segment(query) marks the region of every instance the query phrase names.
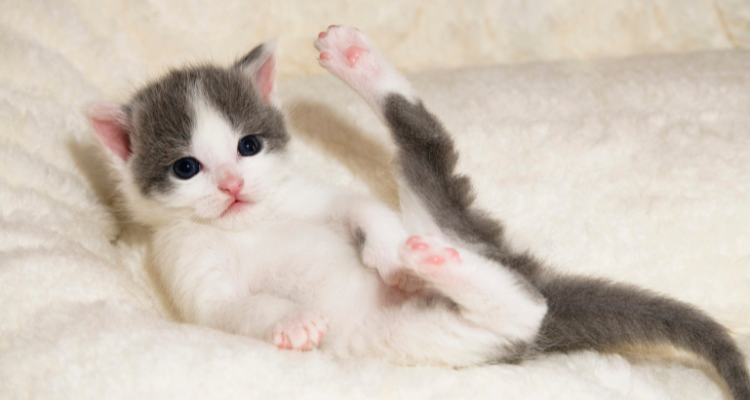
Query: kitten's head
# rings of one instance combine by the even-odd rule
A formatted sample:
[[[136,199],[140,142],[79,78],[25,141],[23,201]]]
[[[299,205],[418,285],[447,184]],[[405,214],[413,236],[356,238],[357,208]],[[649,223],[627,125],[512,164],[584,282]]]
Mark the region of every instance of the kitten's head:
[[[276,60],[274,43],[266,43],[258,47],[229,68],[206,66],[176,70],[143,88],[125,105],[101,103],[90,106],[88,113],[90,124],[104,146],[120,176],[120,187],[128,210],[137,221],[154,226],[189,220],[231,229],[241,228],[264,212],[264,202],[285,175],[284,151],[288,140],[276,93]]]

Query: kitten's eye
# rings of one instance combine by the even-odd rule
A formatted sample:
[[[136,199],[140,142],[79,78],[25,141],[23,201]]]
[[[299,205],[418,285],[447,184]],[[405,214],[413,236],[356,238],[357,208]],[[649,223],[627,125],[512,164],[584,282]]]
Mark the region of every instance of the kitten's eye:
[[[242,156],[252,156],[258,154],[262,148],[260,140],[254,135],[248,135],[241,139],[238,146],[238,153]]]
[[[173,168],[174,172],[179,178],[184,179],[189,179],[196,175],[200,170],[200,163],[194,158],[190,157],[186,157],[179,160],[174,163]]]

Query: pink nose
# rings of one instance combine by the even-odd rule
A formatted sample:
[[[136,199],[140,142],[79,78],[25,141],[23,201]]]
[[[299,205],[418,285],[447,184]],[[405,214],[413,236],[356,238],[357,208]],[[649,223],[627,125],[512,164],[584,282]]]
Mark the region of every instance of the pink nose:
[[[229,176],[220,181],[219,186],[218,184],[219,189],[236,198],[242,189],[244,184],[244,179],[240,177],[236,176]]]

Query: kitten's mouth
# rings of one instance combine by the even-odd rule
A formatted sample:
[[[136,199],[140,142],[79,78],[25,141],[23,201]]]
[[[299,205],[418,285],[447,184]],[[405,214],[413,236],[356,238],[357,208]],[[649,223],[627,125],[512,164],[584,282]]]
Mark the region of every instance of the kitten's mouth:
[[[233,215],[239,213],[242,209],[251,204],[251,202],[238,199],[234,199],[233,203],[229,205],[226,209],[221,215],[222,218],[229,215]]]

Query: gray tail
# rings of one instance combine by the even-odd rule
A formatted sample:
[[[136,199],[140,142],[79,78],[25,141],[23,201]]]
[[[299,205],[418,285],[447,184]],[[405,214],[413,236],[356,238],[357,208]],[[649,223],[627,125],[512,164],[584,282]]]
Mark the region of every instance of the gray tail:
[[[416,214],[420,220],[410,224],[422,227],[433,225],[442,233],[470,244],[486,257],[502,264],[521,275],[546,298],[549,310],[543,322],[535,348],[543,352],[563,352],[587,349],[603,350],[626,344],[669,344],[694,352],[709,361],[726,382],[735,400],[750,400],[750,379],[744,357],[725,328],[692,306],[625,285],[611,283],[604,280],[559,275],[548,272],[530,255],[514,253],[504,242],[502,225],[471,205],[474,199],[470,179],[453,173],[458,157],[452,140],[438,120],[420,104],[415,104],[396,94],[391,94],[384,101],[384,115],[399,149],[398,160],[401,171],[401,193],[412,199],[402,203],[405,220]]]
[[[537,342],[538,349],[545,352],[560,351],[564,352],[585,349],[607,350],[620,345],[649,343],[654,344],[670,344],[696,353],[711,363],[726,382],[735,400],[750,400],[750,382],[745,359],[724,327],[699,310],[687,304],[632,287],[596,279],[557,276],[547,279],[538,286],[548,303],[548,313],[544,320]]]

